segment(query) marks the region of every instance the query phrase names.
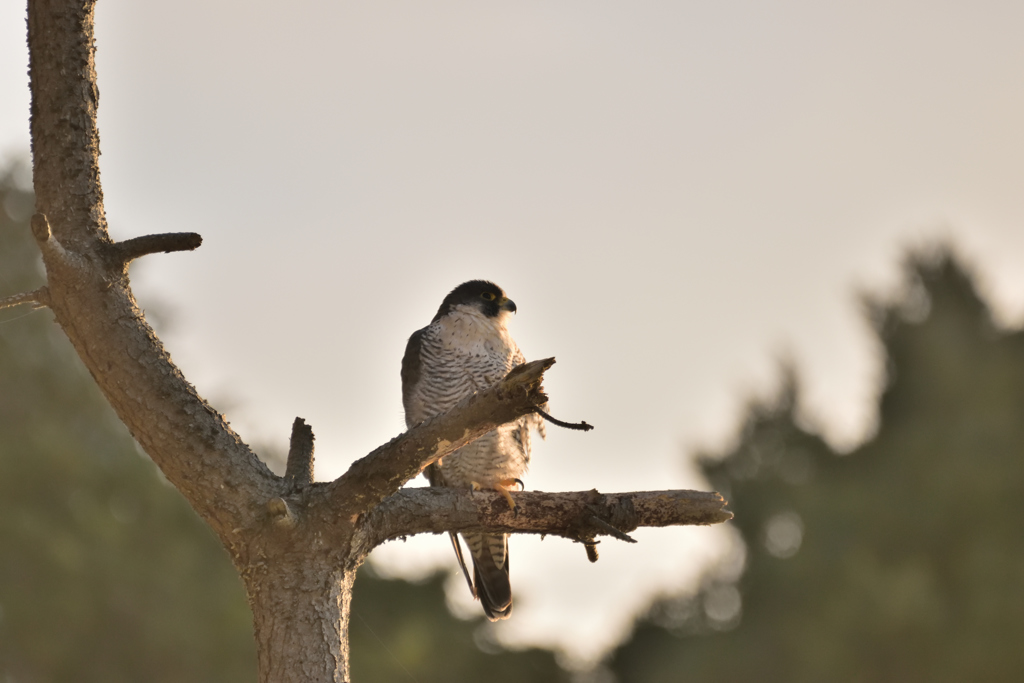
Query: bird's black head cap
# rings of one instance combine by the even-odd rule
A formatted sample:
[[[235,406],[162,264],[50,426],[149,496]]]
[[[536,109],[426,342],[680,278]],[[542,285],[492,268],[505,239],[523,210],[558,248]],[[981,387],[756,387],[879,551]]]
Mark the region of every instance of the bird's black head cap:
[[[500,287],[491,282],[482,280],[473,280],[464,283],[455,288],[446,296],[432,321],[436,321],[449,313],[454,306],[461,305],[471,305],[478,306],[488,317],[496,317],[503,311],[516,312],[516,304],[508,298]]]

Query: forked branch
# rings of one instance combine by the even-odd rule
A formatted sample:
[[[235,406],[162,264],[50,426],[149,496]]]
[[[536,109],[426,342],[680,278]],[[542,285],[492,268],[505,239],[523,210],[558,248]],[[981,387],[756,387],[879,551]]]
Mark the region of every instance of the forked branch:
[[[345,474],[330,484],[330,504],[346,517],[361,515],[395,492],[432,462],[449,454],[501,425],[527,414],[548,400],[541,387],[542,374],[555,363],[554,357],[518,365],[500,382],[467,398],[448,411],[414,427],[355,462]]]

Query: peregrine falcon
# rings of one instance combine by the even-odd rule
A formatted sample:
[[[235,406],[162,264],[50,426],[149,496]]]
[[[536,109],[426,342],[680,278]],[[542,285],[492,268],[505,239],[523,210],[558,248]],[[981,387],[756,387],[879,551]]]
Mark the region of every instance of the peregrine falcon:
[[[496,284],[475,280],[461,284],[446,296],[430,324],[411,335],[403,358],[401,372],[406,423],[410,427],[451,408],[463,399],[498,382],[514,367],[526,360],[509,333],[507,323],[517,307]],[[468,490],[487,489],[500,491],[514,508],[508,489],[526,472],[531,452],[530,429],[537,429],[543,438],[543,421],[539,414],[531,414],[501,426],[428,467],[425,473],[431,485]],[[470,551],[474,570],[470,588],[491,621],[508,618],[512,609],[507,534],[470,533],[461,535]],[[465,573],[466,569],[457,535],[450,535],[457,557]]]

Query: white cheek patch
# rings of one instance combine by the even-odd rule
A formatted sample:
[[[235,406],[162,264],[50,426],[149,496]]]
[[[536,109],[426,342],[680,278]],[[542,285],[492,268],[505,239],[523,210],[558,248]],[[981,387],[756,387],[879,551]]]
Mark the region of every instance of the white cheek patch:
[[[446,348],[470,355],[490,355],[511,353],[515,346],[505,325],[509,315],[507,311],[503,311],[496,317],[487,317],[476,307],[461,305],[453,308],[452,312],[439,321],[439,339]]]

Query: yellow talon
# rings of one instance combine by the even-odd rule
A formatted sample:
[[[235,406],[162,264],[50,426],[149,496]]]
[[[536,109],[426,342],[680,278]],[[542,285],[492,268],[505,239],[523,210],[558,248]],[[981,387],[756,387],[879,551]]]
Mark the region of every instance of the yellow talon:
[[[509,492],[508,488],[515,484],[520,482],[515,479],[508,479],[497,482],[492,487],[486,487],[475,481],[470,481],[471,491],[476,492],[488,488],[501,494],[508,503],[510,509],[515,510],[516,505]]]
[[[518,482],[514,479],[507,479],[499,482],[495,485],[495,489],[503,495],[509,505],[510,509],[515,510],[516,505],[508,489]]]

